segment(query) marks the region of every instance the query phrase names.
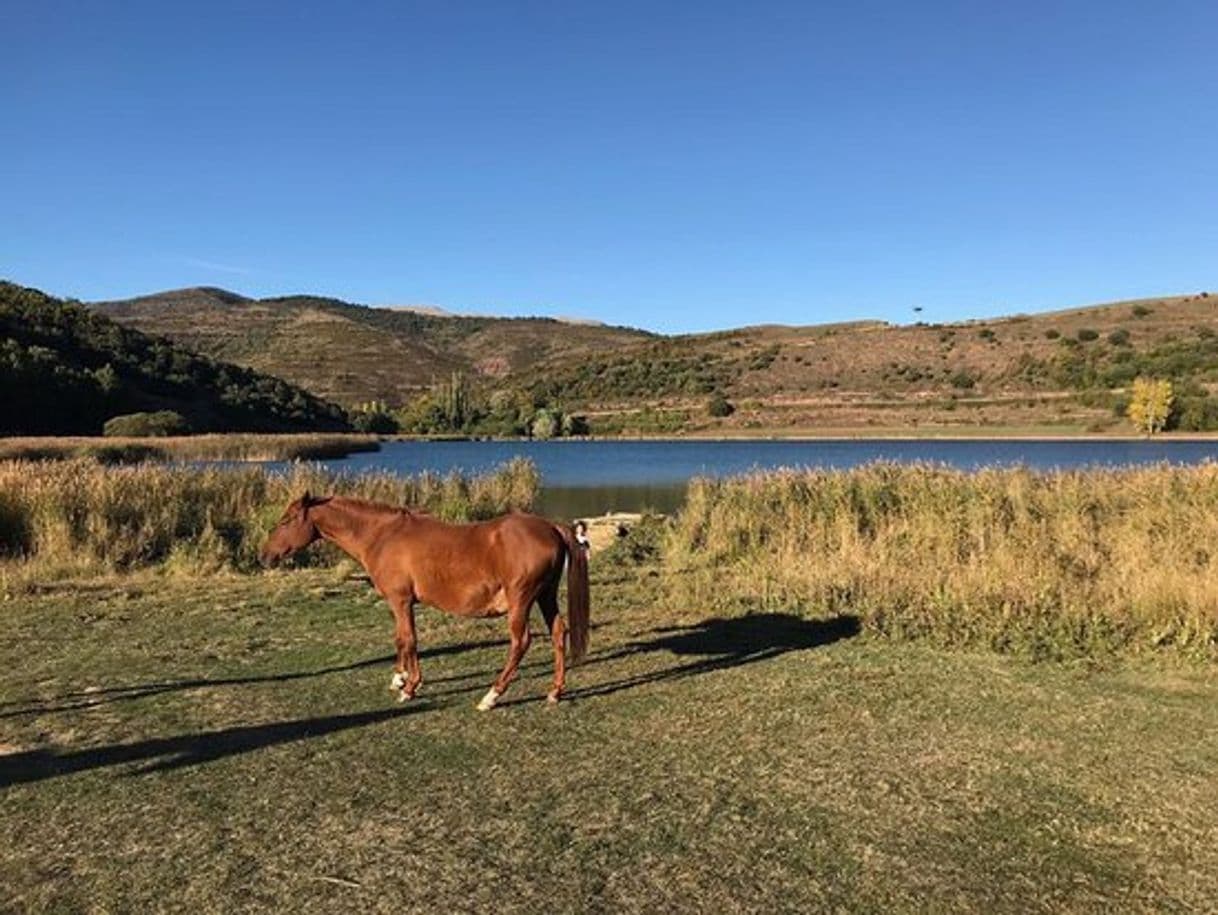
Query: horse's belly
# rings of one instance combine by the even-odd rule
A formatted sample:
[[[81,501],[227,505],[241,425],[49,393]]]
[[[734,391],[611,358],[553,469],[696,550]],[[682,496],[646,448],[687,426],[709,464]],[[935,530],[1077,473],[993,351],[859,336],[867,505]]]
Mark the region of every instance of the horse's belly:
[[[475,585],[457,589],[448,589],[447,593],[427,594],[418,595],[423,601],[455,615],[484,618],[501,616],[507,613],[509,608],[506,595],[502,587],[487,585]]]

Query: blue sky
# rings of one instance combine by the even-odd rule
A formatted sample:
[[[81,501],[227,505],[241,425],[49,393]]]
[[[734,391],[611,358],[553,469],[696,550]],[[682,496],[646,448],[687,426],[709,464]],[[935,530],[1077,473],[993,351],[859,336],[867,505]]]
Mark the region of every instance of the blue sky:
[[[1218,287],[1218,3],[1182,2],[533,3],[436,3],[5,3],[0,9],[0,202],[0,275],[62,295],[94,300],[204,283],[259,296],[308,291],[374,304],[421,303],[482,313],[578,315],[672,332],[767,322],[810,323],[865,317],[944,320]]]

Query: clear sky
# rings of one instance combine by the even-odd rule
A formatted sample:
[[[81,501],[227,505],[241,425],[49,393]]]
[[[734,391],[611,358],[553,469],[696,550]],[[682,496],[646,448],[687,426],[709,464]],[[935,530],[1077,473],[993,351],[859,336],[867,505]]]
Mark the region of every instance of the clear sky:
[[[1218,2],[1169,0],[889,2],[557,2],[115,3],[5,0],[0,6],[0,275],[62,295],[94,300],[204,283],[258,296],[311,291],[371,304],[420,303],[483,313],[580,315],[664,331],[700,330],[763,322],[813,323],[862,317],[943,320],[1218,287]]]

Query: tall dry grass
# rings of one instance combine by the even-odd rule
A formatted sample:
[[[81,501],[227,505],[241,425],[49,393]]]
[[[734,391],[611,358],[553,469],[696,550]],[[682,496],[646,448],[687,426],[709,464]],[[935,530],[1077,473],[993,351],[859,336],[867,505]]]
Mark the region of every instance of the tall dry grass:
[[[978,645],[1056,657],[1168,646],[1188,652],[1218,655],[1218,465],[1045,473],[1009,468],[966,473],[938,467],[878,464],[854,470],[769,472],[726,480],[695,480],[686,505],[669,528],[663,552],[666,577],[674,598],[694,609],[758,608],[858,614],[869,629],[893,635],[930,637],[942,643]]]
[[[18,437],[0,438],[0,460],[65,460],[75,458],[89,458],[112,464],[162,460],[203,461],[207,460],[244,461],[318,460],[341,457],[354,452],[377,451],[379,447],[378,438],[369,435],[319,433],[286,434],[232,433],[147,438],[115,437]]]
[[[0,461],[0,557],[7,575],[23,577],[108,572],[158,565],[194,572],[254,568],[260,546],[290,500],[306,490],[319,494],[344,494],[423,509],[448,520],[483,519],[513,509],[527,509],[535,500],[539,479],[532,463],[518,458],[494,472],[473,478],[427,474],[405,479],[387,474],[339,476],[310,465],[298,465],[281,474],[258,468],[196,468],[150,464],[109,467],[90,460],[77,459],[55,462]],[[325,564],[337,558],[335,551],[311,551],[309,561]]]

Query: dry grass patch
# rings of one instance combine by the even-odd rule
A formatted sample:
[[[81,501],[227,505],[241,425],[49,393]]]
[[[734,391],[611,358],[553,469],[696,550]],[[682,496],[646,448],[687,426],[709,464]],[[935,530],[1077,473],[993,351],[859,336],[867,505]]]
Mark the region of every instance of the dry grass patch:
[[[875,631],[900,636],[928,636],[947,644],[977,644],[1049,657],[1169,648],[1211,657],[1218,646],[1218,556],[1210,545],[1218,542],[1218,465],[1045,473],[1010,468],[969,473],[939,467],[878,464],[847,471],[777,471],[732,479],[695,481],[664,545],[665,572],[676,599],[716,608],[797,606],[814,613],[855,612]]]

